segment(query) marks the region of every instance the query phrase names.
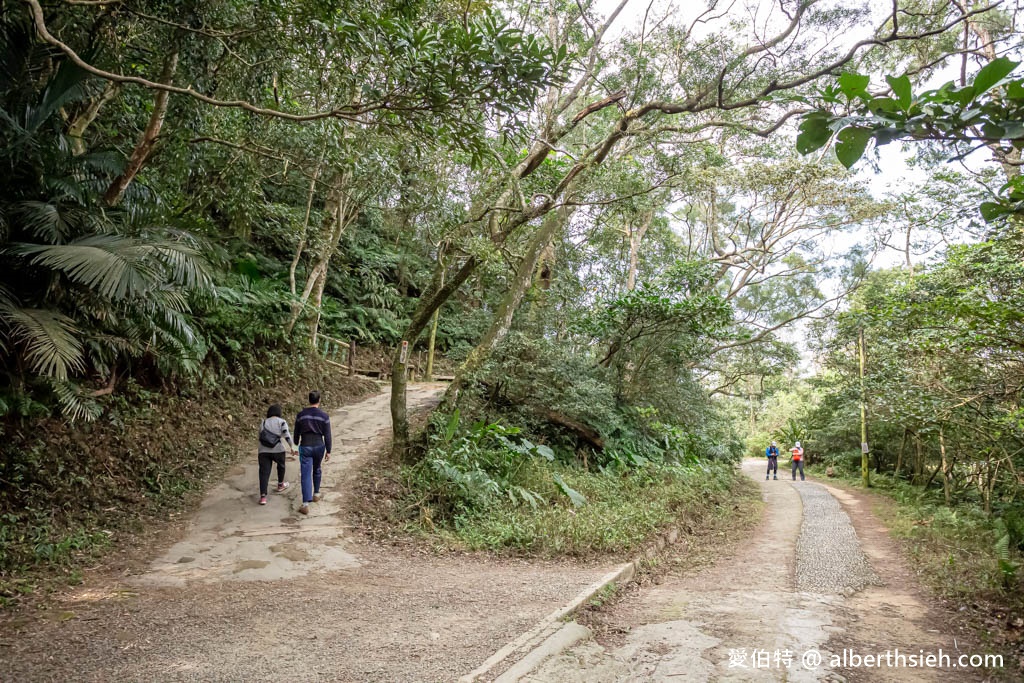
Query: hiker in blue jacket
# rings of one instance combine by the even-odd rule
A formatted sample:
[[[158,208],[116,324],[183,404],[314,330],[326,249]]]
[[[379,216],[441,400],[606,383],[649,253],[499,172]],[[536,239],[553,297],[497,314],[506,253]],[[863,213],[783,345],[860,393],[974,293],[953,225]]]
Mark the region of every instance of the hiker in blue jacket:
[[[309,396],[309,405],[296,416],[295,429],[299,444],[300,478],[301,482],[302,504],[297,511],[304,515],[309,514],[309,503],[321,501],[320,491],[322,472],[322,463],[329,462],[332,448],[332,439],[330,419],[326,412],[320,409],[320,391],[310,391]]]
[[[774,474],[774,479],[777,480],[778,462],[779,451],[776,442],[772,441],[770,446],[766,450],[766,456],[768,459],[768,467],[766,475],[766,479],[767,481],[770,475]]]

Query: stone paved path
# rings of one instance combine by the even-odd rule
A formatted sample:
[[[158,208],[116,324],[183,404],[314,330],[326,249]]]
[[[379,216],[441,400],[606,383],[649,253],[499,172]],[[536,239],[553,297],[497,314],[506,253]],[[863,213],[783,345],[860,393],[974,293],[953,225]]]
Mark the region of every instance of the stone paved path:
[[[851,496],[813,481],[791,481],[788,472],[778,480],[764,481],[764,460],[747,460],[743,471],[760,484],[765,502],[763,522],[752,539],[732,556],[723,556],[711,566],[689,574],[675,576],[617,604],[605,622],[618,624],[625,636],[588,640],[549,660],[523,680],[538,683],[653,681],[903,681],[972,680],[968,672],[898,669],[848,670],[829,666],[831,656],[849,647],[862,654],[898,648],[905,652],[953,650],[955,646],[911,587],[893,581],[888,586],[879,578],[906,571],[883,537],[873,537],[869,549],[859,537],[845,508],[869,515]]]

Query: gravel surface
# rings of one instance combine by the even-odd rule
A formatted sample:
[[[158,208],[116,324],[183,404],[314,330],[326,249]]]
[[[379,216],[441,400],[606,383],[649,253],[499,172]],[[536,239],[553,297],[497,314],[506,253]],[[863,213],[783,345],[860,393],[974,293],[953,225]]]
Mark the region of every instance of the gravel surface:
[[[452,681],[478,666],[488,656],[595,580],[607,568],[555,563],[541,564],[467,557],[439,557],[400,550],[367,548],[359,555],[367,562],[358,571],[308,575],[297,580],[272,582],[191,583],[187,588],[146,588],[137,593],[112,591],[82,595],[25,624],[4,624],[0,638],[0,681],[251,681],[273,679],[303,681]]]
[[[796,547],[796,583],[799,590],[811,592],[849,594],[870,585],[880,585],[880,581],[870,565],[862,549],[856,532],[847,514],[832,495],[821,486],[805,482],[791,484],[799,491],[803,506],[803,519]]]

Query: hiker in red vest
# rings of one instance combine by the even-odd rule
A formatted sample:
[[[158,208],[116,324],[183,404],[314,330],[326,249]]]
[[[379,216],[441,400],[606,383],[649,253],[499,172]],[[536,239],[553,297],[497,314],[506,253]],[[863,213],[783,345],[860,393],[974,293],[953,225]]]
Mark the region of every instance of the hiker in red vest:
[[[795,482],[797,469],[799,468],[801,481],[805,480],[803,461],[804,451],[799,441],[797,441],[791,451],[792,473],[792,478]]]

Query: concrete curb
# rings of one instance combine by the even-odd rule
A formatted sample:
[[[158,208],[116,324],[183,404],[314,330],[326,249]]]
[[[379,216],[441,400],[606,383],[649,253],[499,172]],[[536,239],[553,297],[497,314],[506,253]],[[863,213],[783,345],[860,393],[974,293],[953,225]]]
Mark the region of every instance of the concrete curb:
[[[528,674],[547,659],[558,654],[591,635],[590,630],[575,623],[565,624],[563,620],[577,611],[610,585],[627,583],[635,576],[643,561],[657,558],[667,547],[676,543],[681,535],[679,527],[672,527],[656,537],[652,544],[632,561],[622,565],[585,589],[570,602],[544,618],[532,628],[501,648],[476,669],[458,679],[459,683],[473,683],[510,658],[515,657],[511,666],[496,679],[494,683],[515,683]]]
[[[590,634],[588,629],[575,624],[563,624],[561,620],[574,613],[611,584],[628,582],[636,573],[638,562],[634,561],[622,565],[586,588],[567,604],[543,618],[532,628],[501,648],[473,671],[459,678],[459,683],[472,683],[488,673],[511,657],[516,656],[514,663],[497,681],[512,683],[528,673],[546,659],[564,650]]]
[[[539,645],[531,650],[522,658],[497,678],[494,683],[516,683],[542,664],[546,660],[570,648],[578,642],[589,639],[592,634],[589,629],[573,621],[565,623]]]

